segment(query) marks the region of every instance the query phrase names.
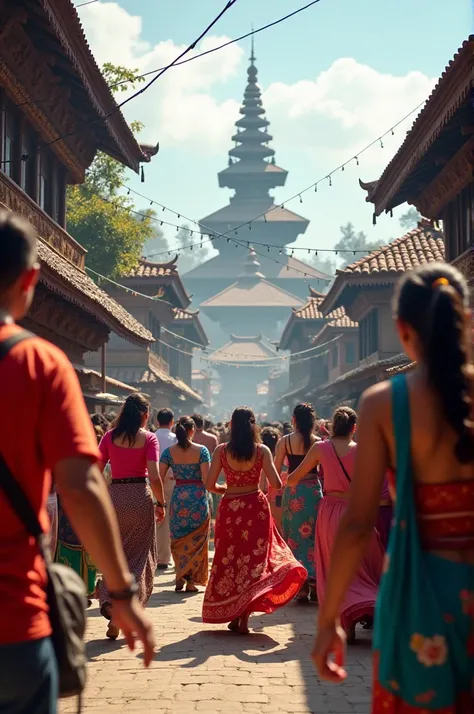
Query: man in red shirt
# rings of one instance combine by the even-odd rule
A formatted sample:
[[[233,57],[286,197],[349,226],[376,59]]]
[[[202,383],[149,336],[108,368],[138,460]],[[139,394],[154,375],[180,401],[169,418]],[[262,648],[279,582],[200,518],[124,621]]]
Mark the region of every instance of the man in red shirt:
[[[119,597],[113,604],[113,618],[124,634],[131,649],[136,639],[143,642],[145,666],[149,664],[153,655],[154,643],[152,628],[134,594],[133,580],[124,556],[115,515],[104,479],[97,465],[99,458],[96,439],[82,396],[76,375],[66,356],[55,346],[39,338],[32,337],[17,343],[0,362],[2,409],[0,413],[0,453],[32,505],[45,532],[49,527],[46,506],[52,478],[74,529],[103,575],[111,592]],[[0,486],[0,711],[18,714],[55,714],[58,689],[56,661],[50,638],[51,632],[45,591],[46,575],[44,564],[36,544],[12,509]],[[28,312],[39,275],[36,253],[36,237],[30,225],[10,212],[0,212],[0,343],[22,331],[15,323]]]

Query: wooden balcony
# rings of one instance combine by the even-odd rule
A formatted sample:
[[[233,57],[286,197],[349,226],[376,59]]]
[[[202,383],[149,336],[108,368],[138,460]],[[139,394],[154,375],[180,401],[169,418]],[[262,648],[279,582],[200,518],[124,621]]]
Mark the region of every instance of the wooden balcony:
[[[37,205],[32,198],[25,193],[13,180],[0,171],[0,207],[8,209],[26,218],[37,232],[39,238],[52,247],[67,260],[82,270],[84,269],[86,250]]]

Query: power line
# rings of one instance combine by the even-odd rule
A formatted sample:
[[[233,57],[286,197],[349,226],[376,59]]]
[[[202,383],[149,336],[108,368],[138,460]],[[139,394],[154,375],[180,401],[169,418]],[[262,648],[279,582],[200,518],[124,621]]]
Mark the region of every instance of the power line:
[[[282,17],[257,29],[244,34],[236,38],[226,42],[216,47],[193,56],[184,60],[177,62],[173,65],[175,67],[190,62],[241,41],[266,30],[283,22],[300,13],[314,5],[320,2],[320,0],[313,0],[313,1]],[[122,80],[108,86],[112,89],[123,84],[125,84],[161,71],[164,68],[158,68],[136,76],[132,79],[126,80]]]
[[[76,5],[74,5],[74,8],[77,9],[84,6],[92,4],[99,1],[100,0],[87,0],[89,1]]]
[[[195,48],[195,47],[224,15],[238,0],[228,0],[225,6],[220,12],[199,36],[182,52],[178,56],[175,60],[168,65],[162,68],[156,76],[141,89],[120,103],[115,105],[113,109],[102,117],[91,122],[87,122],[86,126],[93,126],[97,124],[106,122],[112,116],[124,106],[135,98],[144,93],[151,86],[168,70],[174,66],[187,54]],[[35,152],[23,154],[19,159],[12,159],[5,161],[0,164],[5,165],[17,160],[24,161],[28,160],[31,156],[36,155],[52,145],[78,133],[78,129],[59,136],[40,147]]]

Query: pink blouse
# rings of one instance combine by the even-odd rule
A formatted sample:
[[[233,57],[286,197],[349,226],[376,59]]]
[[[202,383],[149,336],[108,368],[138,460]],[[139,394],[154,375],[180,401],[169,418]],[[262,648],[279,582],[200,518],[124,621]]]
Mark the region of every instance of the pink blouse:
[[[352,447],[347,454],[340,459],[347,473],[346,476],[339,462],[332,441],[328,440],[323,442],[318,443],[318,448],[321,454],[321,462],[324,472],[324,486],[325,492],[336,491],[348,491],[350,488],[350,482],[347,477],[348,476],[351,480],[354,467],[355,458],[357,446]]]
[[[118,446],[112,440],[112,429],[102,437],[99,447],[103,464],[110,462],[112,471],[112,480],[117,479],[143,477],[147,477],[147,461],[159,462],[159,445],[156,435],[150,432],[146,432],[146,438],[145,445],[141,448],[133,448]]]

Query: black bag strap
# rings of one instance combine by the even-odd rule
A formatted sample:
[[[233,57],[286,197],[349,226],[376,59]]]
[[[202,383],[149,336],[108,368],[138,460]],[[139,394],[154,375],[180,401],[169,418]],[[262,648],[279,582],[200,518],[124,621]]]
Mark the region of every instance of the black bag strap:
[[[351,483],[351,479],[338,454],[337,453],[336,449],[333,442],[331,440],[331,444],[334,450],[334,452],[343,472],[348,482]]]
[[[11,507],[22,522],[29,534],[35,538],[43,554],[45,550],[44,545],[44,534],[36,514],[29,500],[18,482],[13,475],[4,458],[0,452],[0,484]],[[32,333],[25,330],[13,335],[0,343],[0,360],[4,358],[15,345],[26,340],[36,336]]]

